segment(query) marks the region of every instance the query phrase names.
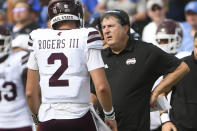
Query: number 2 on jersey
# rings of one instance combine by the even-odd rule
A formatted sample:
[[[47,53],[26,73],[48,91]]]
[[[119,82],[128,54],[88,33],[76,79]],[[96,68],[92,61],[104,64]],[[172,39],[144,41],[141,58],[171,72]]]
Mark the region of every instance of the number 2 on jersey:
[[[51,77],[49,80],[49,85],[50,87],[63,86],[69,86],[69,81],[67,80],[59,80],[60,77],[68,67],[68,60],[66,56],[62,53],[53,53],[49,56],[48,60],[48,64],[54,64],[55,59],[56,60],[60,60],[61,61],[61,65],[57,70]]]

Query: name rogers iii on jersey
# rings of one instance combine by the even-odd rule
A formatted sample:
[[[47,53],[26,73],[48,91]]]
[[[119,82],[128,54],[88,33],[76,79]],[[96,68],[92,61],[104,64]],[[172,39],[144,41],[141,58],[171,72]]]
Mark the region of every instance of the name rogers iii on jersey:
[[[54,39],[52,40],[38,40],[37,42],[39,46],[39,49],[56,49],[65,48],[67,43],[68,45],[69,43],[69,48],[78,48],[78,45],[79,39],[69,39],[71,40],[63,39]]]

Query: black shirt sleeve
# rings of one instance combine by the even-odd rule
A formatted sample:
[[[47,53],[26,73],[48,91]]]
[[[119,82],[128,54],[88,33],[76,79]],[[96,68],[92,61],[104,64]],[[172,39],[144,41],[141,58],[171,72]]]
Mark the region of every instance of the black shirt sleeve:
[[[172,72],[179,66],[182,61],[183,60],[178,59],[178,58],[171,54],[169,54],[165,52],[159,48],[155,46],[152,46],[153,53],[155,56],[155,70],[157,74],[158,72],[158,75],[165,75]]]

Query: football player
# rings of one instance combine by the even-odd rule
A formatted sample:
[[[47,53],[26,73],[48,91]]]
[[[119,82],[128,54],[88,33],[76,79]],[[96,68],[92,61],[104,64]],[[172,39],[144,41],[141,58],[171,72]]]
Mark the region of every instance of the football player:
[[[157,46],[166,52],[170,54],[176,54],[179,47],[181,46],[183,34],[182,29],[179,23],[175,21],[170,19],[167,19],[163,21],[158,27],[156,31],[155,39],[157,43],[156,42],[156,46]]]
[[[179,23],[175,21],[170,19],[167,19],[160,23],[156,31],[155,38],[156,43],[155,45],[162,49],[164,51],[170,54],[174,55],[179,58],[181,58],[187,56],[191,54],[190,52],[181,52],[177,54],[178,50],[181,45],[183,36],[183,32],[181,27]],[[176,127],[171,123],[166,111],[161,111],[161,114],[157,111],[155,112],[151,112],[151,126],[154,127],[159,127],[162,123],[162,130],[170,130],[177,131]],[[155,83],[153,89],[163,78],[163,76],[161,76]],[[168,100],[170,104],[171,91],[168,95]],[[160,119],[160,115],[161,115],[161,121]]]
[[[0,26],[0,131],[32,131],[32,126],[33,124],[31,118],[30,112],[26,101],[25,94],[25,90],[24,85],[26,81],[26,75],[27,69],[26,65],[28,58],[28,53],[24,51],[18,52],[19,53],[14,53],[10,51],[11,47],[11,39],[12,41],[11,33],[8,29],[3,26]]]
[[[29,45],[31,52],[28,64],[28,73],[26,89],[26,96],[36,124],[39,124],[39,131],[66,131],[64,130],[73,131],[92,131],[101,130],[100,126],[95,125],[91,112],[94,112],[90,104],[90,76],[91,76],[96,88],[97,95],[105,113],[105,122],[113,131],[117,130],[115,118],[115,113],[112,104],[111,92],[103,69],[104,65],[102,60],[100,51],[103,43],[97,30],[90,28],[83,28],[83,10],[80,2],[76,0],[51,0],[48,7],[48,12],[52,29],[39,29],[35,30],[30,34]],[[103,126],[106,130],[110,130],[103,122]]]

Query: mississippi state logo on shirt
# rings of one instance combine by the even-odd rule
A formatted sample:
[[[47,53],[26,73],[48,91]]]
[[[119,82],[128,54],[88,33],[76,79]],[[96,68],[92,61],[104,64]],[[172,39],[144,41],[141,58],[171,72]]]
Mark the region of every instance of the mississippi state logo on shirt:
[[[130,58],[132,59],[127,59],[126,61],[126,65],[129,65],[137,63],[136,62],[136,58]]]

